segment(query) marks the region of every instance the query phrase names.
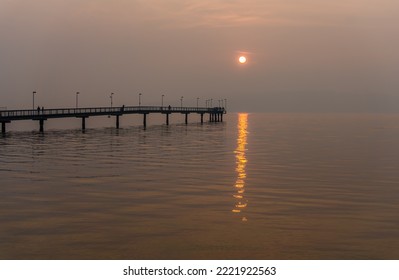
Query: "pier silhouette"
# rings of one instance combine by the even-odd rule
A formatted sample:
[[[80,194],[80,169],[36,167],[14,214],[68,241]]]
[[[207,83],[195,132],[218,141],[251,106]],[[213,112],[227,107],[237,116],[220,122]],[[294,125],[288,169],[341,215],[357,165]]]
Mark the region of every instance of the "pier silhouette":
[[[81,126],[84,131],[86,128],[86,118],[97,116],[115,116],[116,120],[116,128],[119,128],[119,121],[120,117],[126,114],[139,114],[143,116],[143,123],[144,129],[147,125],[147,114],[156,113],[164,114],[166,125],[169,125],[169,115],[175,113],[185,115],[185,124],[188,124],[188,115],[194,113],[200,115],[200,122],[203,123],[205,114],[209,114],[209,122],[223,122],[223,114],[227,114],[224,107],[182,107],[160,106],[123,106],[121,107],[103,107],[81,108],[63,108],[49,109],[41,108],[26,110],[6,110],[0,111],[0,120],[2,128],[2,133],[6,134],[6,124],[12,121],[23,120],[31,120],[39,122],[39,131],[44,133],[44,123],[47,119],[56,118],[81,118],[82,122]]]

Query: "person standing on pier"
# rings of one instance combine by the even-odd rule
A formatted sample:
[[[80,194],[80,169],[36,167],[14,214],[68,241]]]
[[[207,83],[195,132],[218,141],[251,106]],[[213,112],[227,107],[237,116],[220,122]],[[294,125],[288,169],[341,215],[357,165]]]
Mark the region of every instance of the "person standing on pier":
[[[38,106],[37,109],[38,114],[40,114],[40,106]]]

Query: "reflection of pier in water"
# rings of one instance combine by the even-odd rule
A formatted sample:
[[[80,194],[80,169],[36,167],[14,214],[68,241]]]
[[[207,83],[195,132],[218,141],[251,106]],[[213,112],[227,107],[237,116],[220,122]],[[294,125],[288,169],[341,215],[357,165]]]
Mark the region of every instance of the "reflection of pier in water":
[[[244,195],[245,191],[246,167],[247,160],[246,157],[247,131],[248,119],[247,121],[248,114],[242,113],[239,114],[238,125],[238,130],[237,147],[235,151],[236,162],[236,166],[237,178],[235,184],[235,188],[236,192],[233,196],[235,199],[235,205],[231,212],[238,213],[242,213],[247,206],[248,201],[246,200]],[[242,221],[247,221],[246,217],[242,215]]]

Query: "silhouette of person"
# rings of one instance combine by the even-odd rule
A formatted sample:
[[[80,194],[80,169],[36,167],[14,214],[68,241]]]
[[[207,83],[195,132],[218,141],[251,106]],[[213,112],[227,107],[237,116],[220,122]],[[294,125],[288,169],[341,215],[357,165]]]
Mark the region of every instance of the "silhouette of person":
[[[122,113],[124,110],[125,105],[122,105],[121,110]]]
[[[38,105],[37,109],[38,115],[40,112],[40,107]]]
[[[171,110],[171,106],[169,104],[168,109],[169,110]]]

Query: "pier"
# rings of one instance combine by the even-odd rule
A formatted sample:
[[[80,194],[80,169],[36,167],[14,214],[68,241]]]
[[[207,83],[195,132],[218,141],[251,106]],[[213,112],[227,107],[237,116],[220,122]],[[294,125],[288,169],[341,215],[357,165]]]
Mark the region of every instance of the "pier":
[[[121,107],[104,107],[82,108],[39,109],[21,110],[6,110],[0,111],[0,118],[2,135],[6,133],[6,125],[12,121],[25,120],[39,121],[39,131],[44,133],[44,123],[47,119],[58,118],[80,118],[82,130],[86,130],[86,118],[97,116],[115,116],[115,127],[119,129],[120,117],[126,114],[138,114],[142,115],[144,129],[147,125],[147,114],[157,113],[165,115],[165,121],[166,125],[169,125],[169,114],[185,114],[185,124],[188,124],[188,118],[189,114],[195,114],[199,115],[201,124],[204,123],[204,115],[208,115],[209,119],[209,122],[223,122],[223,115],[227,113],[224,107],[215,107],[211,108],[205,107],[181,107],[159,106],[123,106]]]

